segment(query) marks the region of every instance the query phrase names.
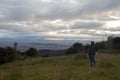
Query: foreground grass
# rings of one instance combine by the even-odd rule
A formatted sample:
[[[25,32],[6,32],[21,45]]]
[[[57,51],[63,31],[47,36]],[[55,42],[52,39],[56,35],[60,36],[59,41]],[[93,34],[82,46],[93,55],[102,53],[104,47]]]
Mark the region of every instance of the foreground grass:
[[[2,65],[0,65],[0,80],[120,80],[120,54],[97,54],[96,57],[96,61],[97,63],[95,67],[90,67],[89,63],[88,58],[83,57],[76,55],[65,56],[59,57],[40,58],[27,59],[23,61],[15,61],[15,62]]]

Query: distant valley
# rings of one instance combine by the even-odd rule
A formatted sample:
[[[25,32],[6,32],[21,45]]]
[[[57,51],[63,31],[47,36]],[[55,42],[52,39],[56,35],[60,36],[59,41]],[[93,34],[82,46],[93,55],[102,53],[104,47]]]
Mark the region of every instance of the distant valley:
[[[47,50],[45,49],[50,50],[61,50],[68,49],[71,45],[57,44],[53,44],[55,43],[51,44],[53,43],[18,43],[17,50],[20,51],[24,52],[25,51],[32,47],[37,49],[38,50]],[[0,43],[0,47],[8,47],[6,46],[13,47],[14,46],[13,43]]]

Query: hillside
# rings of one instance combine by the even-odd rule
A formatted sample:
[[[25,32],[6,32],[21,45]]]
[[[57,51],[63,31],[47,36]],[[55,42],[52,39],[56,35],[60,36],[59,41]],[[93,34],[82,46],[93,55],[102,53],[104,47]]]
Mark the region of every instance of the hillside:
[[[39,58],[35,58],[31,59],[31,58],[24,60],[20,61],[16,61],[11,63],[0,65],[0,80],[120,80],[120,54],[97,54],[96,57],[97,65],[94,67],[90,67],[89,64],[88,58],[82,55],[82,56],[77,55],[73,55],[57,57]]]

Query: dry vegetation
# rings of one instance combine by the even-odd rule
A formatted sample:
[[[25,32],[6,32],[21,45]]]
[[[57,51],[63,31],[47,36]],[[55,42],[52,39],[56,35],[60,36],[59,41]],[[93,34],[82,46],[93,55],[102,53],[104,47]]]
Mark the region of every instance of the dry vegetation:
[[[41,57],[35,58],[31,58],[21,61],[16,61],[14,62],[1,65],[0,66],[0,80],[120,80],[120,54],[97,54],[96,57],[97,65],[94,67],[90,67],[89,62],[87,57],[83,55],[71,55],[65,56],[57,57],[39,58]]]

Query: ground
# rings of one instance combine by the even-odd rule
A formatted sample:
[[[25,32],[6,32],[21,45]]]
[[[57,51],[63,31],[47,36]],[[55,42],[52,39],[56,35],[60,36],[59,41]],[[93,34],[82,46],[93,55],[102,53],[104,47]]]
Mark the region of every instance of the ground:
[[[120,54],[102,54],[100,53],[96,55],[96,66],[94,67],[90,67],[89,62],[89,60],[87,56],[81,55],[70,55],[58,57],[53,57],[43,58],[39,57],[26,59],[24,60],[14,61],[14,62],[1,65],[0,66],[0,80],[120,80]]]

